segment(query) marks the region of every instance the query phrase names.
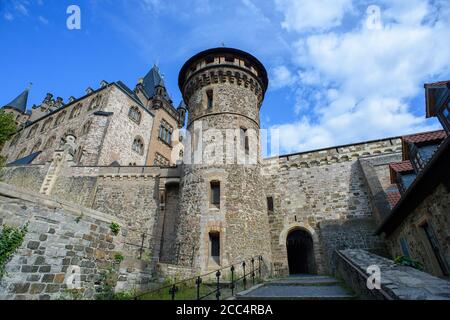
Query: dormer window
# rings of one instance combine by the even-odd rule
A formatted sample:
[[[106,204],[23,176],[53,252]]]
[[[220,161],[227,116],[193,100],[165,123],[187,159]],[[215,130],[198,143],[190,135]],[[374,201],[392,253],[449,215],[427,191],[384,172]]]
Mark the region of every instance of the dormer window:
[[[403,194],[411,185],[414,181],[416,177],[417,176],[415,172],[410,172],[402,172],[397,174],[397,184],[401,193]]]
[[[413,143],[409,143],[410,158],[417,173],[424,168],[427,163],[432,157],[435,152],[439,146],[439,142],[434,142],[436,143],[423,145]]]
[[[438,112],[438,118],[440,121],[442,125],[447,132],[450,132],[450,100],[448,100],[446,104],[444,104]]]

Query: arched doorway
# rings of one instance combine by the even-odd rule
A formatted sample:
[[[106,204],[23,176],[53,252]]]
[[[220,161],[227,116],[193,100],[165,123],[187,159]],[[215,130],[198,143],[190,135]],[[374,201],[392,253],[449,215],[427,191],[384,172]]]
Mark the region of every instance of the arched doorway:
[[[315,268],[314,254],[313,245],[313,241],[310,233],[304,230],[300,229],[296,229],[288,233],[286,241],[287,252],[288,258],[289,274],[312,274],[316,273]]]

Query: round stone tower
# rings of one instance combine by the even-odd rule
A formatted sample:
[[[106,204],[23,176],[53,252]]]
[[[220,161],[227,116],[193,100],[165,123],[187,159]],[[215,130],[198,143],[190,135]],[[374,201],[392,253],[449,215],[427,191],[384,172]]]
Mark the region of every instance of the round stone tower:
[[[260,160],[261,154],[259,130],[260,126],[259,112],[268,84],[267,73],[263,65],[254,56],[240,50],[221,47],[200,52],[188,60],[183,66],[179,75],[179,86],[188,111],[187,134],[185,145],[183,172],[180,187],[180,214],[177,234],[178,262],[205,271],[241,261],[261,254],[267,263],[270,259],[270,234]]]

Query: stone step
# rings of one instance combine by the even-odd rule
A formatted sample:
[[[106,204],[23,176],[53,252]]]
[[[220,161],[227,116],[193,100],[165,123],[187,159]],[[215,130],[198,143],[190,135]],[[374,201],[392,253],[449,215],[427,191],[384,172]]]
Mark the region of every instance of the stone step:
[[[356,299],[357,297],[341,287],[340,285],[320,286],[297,286],[299,285],[289,286],[284,285],[280,286],[264,284],[256,286],[246,291],[236,294],[236,300],[347,300]]]
[[[291,276],[283,278],[271,280],[253,287],[236,295],[236,300],[347,300],[358,298],[353,293],[344,288],[338,280],[332,277],[326,276],[304,275],[298,276]]]
[[[294,278],[286,278],[278,279],[271,281],[270,282],[271,285],[284,286],[282,285],[299,286],[319,286],[334,285],[338,285],[339,281],[334,278],[330,277],[327,277],[323,276],[325,277],[316,277]]]

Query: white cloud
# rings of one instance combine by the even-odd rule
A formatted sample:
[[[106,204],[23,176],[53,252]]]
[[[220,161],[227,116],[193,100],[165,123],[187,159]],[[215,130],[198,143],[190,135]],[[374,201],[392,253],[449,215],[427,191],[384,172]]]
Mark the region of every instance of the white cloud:
[[[303,31],[311,28],[326,29],[339,25],[340,25],[345,13],[351,9],[352,0],[275,0],[277,9],[284,13],[284,20],[282,23],[282,27],[290,31]]]
[[[397,2],[383,1],[387,11],[382,12],[383,26],[382,30],[368,30],[365,26],[365,15],[361,13],[361,20],[357,27],[344,33],[333,32],[322,32],[301,37],[293,46],[297,50],[294,58],[299,76],[295,84],[297,100],[294,110],[300,115],[306,115],[300,120],[278,126],[282,130],[280,146],[283,152],[292,152],[422,131],[431,130],[439,127],[426,121],[424,115],[424,105],[410,106],[412,99],[423,96],[423,82],[436,81],[450,75],[450,44],[447,40],[450,35],[450,22],[443,17],[435,21],[425,21],[436,8],[424,1],[401,6]],[[447,11],[450,3],[441,3]],[[285,17],[296,13],[288,12]]]
[[[271,87],[275,88],[276,89],[291,85],[295,82],[297,77],[293,75],[287,67],[283,65],[275,67],[272,71],[272,76],[270,80]]]
[[[49,22],[46,18],[42,16],[38,16],[38,19],[42,24],[47,25],[49,24]]]
[[[7,12],[3,14],[3,16],[5,20],[10,21],[14,20],[14,17],[11,13]]]
[[[28,16],[28,10],[24,4],[19,2],[18,1],[15,5],[15,7],[16,11],[17,11],[21,14],[27,16]]]

